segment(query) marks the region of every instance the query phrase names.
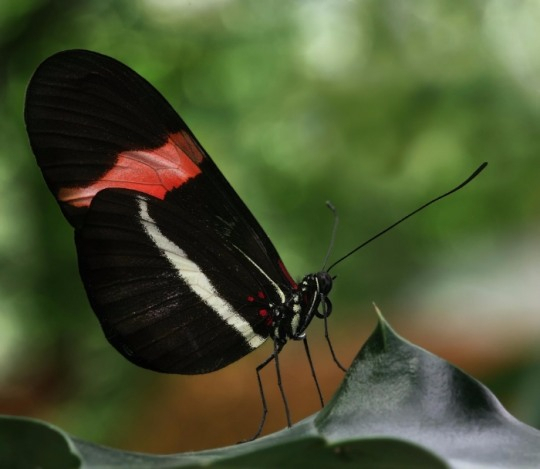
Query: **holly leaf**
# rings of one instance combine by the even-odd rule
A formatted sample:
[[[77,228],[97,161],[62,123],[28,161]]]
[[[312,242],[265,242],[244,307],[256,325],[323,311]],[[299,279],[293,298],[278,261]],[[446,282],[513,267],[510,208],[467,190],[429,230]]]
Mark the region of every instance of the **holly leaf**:
[[[0,418],[0,467],[30,468],[37,467],[61,469],[78,467],[143,468],[196,468],[200,467],[241,468],[309,467],[314,468],[398,467],[403,468],[521,468],[540,467],[540,431],[520,422],[510,415],[484,385],[447,362],[414,345],[397,335],[379,313],[378,325],[353,362],[336,394],[324,409],[292,427],[248,443],[219,449],[174,455],[159,456],[115,450],[70,437],[55,427],[32,420],[9,417]]]

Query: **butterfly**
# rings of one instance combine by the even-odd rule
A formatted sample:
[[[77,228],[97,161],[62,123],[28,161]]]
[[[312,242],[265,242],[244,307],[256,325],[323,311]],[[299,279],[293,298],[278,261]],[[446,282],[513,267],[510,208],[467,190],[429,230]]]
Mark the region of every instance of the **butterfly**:
[[[90,303],[108,341],[131,363],[157,372],[187,374],[210,373],[236,361],[271,339],[273,346],[272,354],[255,369],[264,412],[254,439],[263,430],[267,409],[260,373],[267,364],[274,361],[289,427],[292,423],[280,377],[279,354],[289,340],[302,341],[321,404],[325,405],[311,360],[306,331],[314,318],[324,319],[325,335],[334,361],[343,371],[328,336],[327,318],[333,312],[329,296],[334,280],[329,271],[361,248],[426,207],[464,187],[488,165],[484,162],[462,184],[422,205],[321,270],[304,276],[298,283],[292,278],[264,230],[175,110],[155,88],[133,70],[111,57],[85,50],[67,50],[51,56],[40,65],[32,77],[26,94],[25,119],[30,143],[45,180],[65,216],[74,229],[80,274]]]
[[[40,65],[31,79],[26,96],[25,119],[31,146],[46,182],[67,220],[74,227],[79,270],[90,303],[109,342],[132,363],[157,372],[187,374],[209,373],[229,365],[260,346],[269,338],[273,343],[273,352],[256,370],[264,409],[263,418],[256,436],[261,432],[266,412],[266,404],[259,372],[273,360],[279,373],[278,354],[289,340],[303,340],[309,357],[305,331],[315,317],[326,319],[333,310],[328,295],[332,287],[332,276],[326,271],[308,274],[298,282],[293,280],[268,236],[182,119],[159,92],[137,73],[113,58],[87,50],[67,50],[51,56]],[[287,421],[290,427],[289,411],[286,404]]]

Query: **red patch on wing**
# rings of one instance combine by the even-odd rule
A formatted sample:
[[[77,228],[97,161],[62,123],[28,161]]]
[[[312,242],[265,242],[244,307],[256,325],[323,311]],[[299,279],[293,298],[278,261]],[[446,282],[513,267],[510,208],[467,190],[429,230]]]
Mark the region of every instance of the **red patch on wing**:
[[[188,180],[197,176],[202,170],[197,166],[204,160],[204,152],[190,136],[184,132],[179,132],[169,136],[167,142],[159,148],[150,150],[135,150],[123,152],[119,154],[113,167],[98,180],[85,187],[61,188],[58,194],[58,199],[75,207],[88,207],[96,194],[102,190],[109,188],[119,188],[135,190],[163,200],[167,192],[179,187]]]

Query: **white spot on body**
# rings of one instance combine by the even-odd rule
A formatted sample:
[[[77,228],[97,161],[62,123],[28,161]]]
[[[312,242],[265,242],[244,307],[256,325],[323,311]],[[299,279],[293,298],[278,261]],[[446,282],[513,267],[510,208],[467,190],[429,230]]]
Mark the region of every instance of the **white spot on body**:
[[[300,314],[297,313],[296,315],[295,313],[291,321],[291,329],[293,336],[297,333],[300,321]]]

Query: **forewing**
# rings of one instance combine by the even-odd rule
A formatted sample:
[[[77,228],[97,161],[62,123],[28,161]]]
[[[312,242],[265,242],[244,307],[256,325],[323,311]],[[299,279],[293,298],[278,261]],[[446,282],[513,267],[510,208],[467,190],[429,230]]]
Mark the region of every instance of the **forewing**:
[[[27,91],[25,118],[31,145],[45,179],[69,222],[76,227],[80,227],[96,193],[109,188],[122,188],[135,190],[162,200],[167,199],[181,205],[185,214],[191,217],[205,218],[219,233],[225,233],[276,282],[285,287],[296,286],[283,265],[276,250],[257,221],[213,162],[184,122],[158,91],[142,77],[115,59],[93,52],[82,50],[71,50],[58,53],[44,61],[33,75]],[[185,190],[186,182],[198,181]]]

